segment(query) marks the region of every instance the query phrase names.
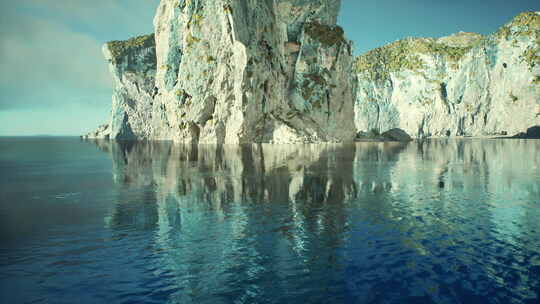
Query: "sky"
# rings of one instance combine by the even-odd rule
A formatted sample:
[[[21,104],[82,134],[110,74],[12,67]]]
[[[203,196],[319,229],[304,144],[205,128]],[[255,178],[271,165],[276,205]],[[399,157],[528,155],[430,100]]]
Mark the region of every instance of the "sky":
[[[160,0],[0,0],[0,136],[37,135],[81,135],[93,130],[100,124],[107,122],[111,106],[112,87],[107,65],[101,54],[101,46],[108,41],[125,39],[153,31],[153,17]],[[490,34],[522,11],[540,11],[540,0],[456,0],[452,1],[424,0],[343,0],[341,13],[338,22],[344,29],[348,39],[354,40],[356,55],[405,37],[440,37],[461,31]]]

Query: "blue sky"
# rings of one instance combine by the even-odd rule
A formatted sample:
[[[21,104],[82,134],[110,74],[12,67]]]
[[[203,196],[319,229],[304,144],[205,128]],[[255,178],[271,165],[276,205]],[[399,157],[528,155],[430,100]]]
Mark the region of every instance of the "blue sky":
[[[99,124],[106,122],[111,105],[111,82],[106,63],[101,56],[101,46],[105,41],[126,39],[133,36],[152,32],[153,16],[159,0],[16,0],[18,1],[0,1],[0,135],[28,135],[41,134],[64,135],[79,135],[92,130]],[[520,0],[445,1],[429,0],[343,0],[342,11],[338,22],[345,29],[347,37],[355,42],[355,52],[358,54],[404,37],[439,37],[462,31],[490,34],[522,11],[540,11],[540,1]]]
[[[473,32],[486,35],[494,32],[521,12],[528,11],[540,11],[540,1],[536,0],[455,0],[451,1],[431,0],[342,0],[342,9],[338,23],[345,29],[348,38],[354,41],[356,54],[363,53],[369,50],[405,37],[440,37],[449,35],[460,31]]]

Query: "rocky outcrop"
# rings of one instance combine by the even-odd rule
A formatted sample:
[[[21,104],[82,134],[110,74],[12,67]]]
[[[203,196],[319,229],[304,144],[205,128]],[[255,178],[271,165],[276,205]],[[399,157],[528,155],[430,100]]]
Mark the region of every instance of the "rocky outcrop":
[[[471,33],[461,33],[438,39],[422,38],[401,40],[369,52],[357,58],[356,65],[358,84],[355,107],[355,124],[359,131],[376,130],[381,133],[392,128],[401,128],[414,137],[474,136],[514,134],[525,131],[529,127],[540,124],[540,13],[522,13],[494,34],[485,37]]]
[[[153,114],[155,93],[156,57],[155,36],[151,34],[130,39],[126,41],[113,41],[103,45],[103,53],[109,64],[109,68],[113,79],[113,89],[112,108],[110,122],[96,131],[85,135],[86,138],[108,138],[118,140],[132,140],[150,138],[153,132],[150,124]]]
[[[412,138],[403,130],[398,128],[394,128],[383,133],[382,137],[392,141],[405,142],[412,141]]]
[[[110,139],[110,125],[108,124],[104,124],[99,126],[96,130],[82,136],[80,137],[83,139]]]
[[[373,129],[369,132],[359,131],[356,136],[356,141],[381,141],[408,142],[413,140],[410,135],[403,130],[398,128],[395,128],[380,134],[377,129]]]
[[[396,127],[415,138],[432,137],[507,135],[524,133],[531,126],[540,125],[540,13],[523,13],[495,33],[485,37],[472,33],[460,33],[439,39],[411,38],[395,42],[358,57],[354,63],[351,53],[352,46],[336,23],[341,1],[309,0],[253,0],[249,4],[245,1],[216,0],[208,4],[198,0],[182,1],[162,0],[154,18],[155,34],[106,44],[104,50],[114,81],[113,106],[110,123],[85,137],[124,140],[171,140],[184,143],[276,143],[341,142],[353,141],[355,134],[381,134]]]
[[[531,139],[540,139],[540,126],[534,126],[529,128],[528,128],[526,132],[524,132],[517,134],[511,138]]]
[[[351,42],[346,40],[342,29],[335,24],[341,1],[308,0],[298,1],[240,1],[218,0],[207,3],[195,0],[190,1],[162,0],[155,16],[155,48],[151,36],[107,44],[104,51],[111,64],[111,71],[116,79],[110,137],[114,139],[160,139],[188,143],[239,143],[262,142],[284,143],[297,142],[341,142],[352,141],[355,135],[353,112],[353,80],[350,76],[350,68],[353,63]]]

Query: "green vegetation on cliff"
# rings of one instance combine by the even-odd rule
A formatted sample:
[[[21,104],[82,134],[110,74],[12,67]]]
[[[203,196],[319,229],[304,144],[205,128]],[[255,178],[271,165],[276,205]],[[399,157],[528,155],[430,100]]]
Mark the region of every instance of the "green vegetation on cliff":
[[[369,73],[369,78],[376,80],[383,80],[389,78],[389,73],[404,70],[419,70],[423,68],[425,64],[414,49],[414,39],[404,39],[373,50],[365,54],[358,57],[356,63],[356,72],[360,73],[365,72]]]
[[[322,24],[315,22],[307,23],[305,27],[305,33],[311,37],[318,41],[325,46],[329,47],[338,44],[345,42],[344,34],[344,30],[339,26],[331,26]]]
[[[373,50],[357,58],[355,69],[357,73],[367,73],[370,78],[376,80],[384,80],[389,78],[390,73],[407,70],[418,71],[426,67],[421,55],[438,56],[442,57],[449,63],[456,67],[460,60],[473,48],[481,45],[487,40],[478,34],[470,33],[459,33],[438,40],[427,38],[409,38],[398,41]],[[508,40],[512,39],[516,44],[519,37],[527,37],[534,40],[535,44],[526,49],[522,55],[523,60],[532,68],[540,64],[540,14],[533,12],[526,12],[519,15],[495,33],[495,37]]]
[[[522,36],[531,36],[535,35],[538,37],[540,29],[540,15],[534,12],[524,12],[515,17],[513,20],[501,28],[495,35],[499,38],[503,38],[507,40],[513,37]]]
[[[127,54],[130,50],[150,47],[155,46],[155,37],[153,33],[152,34],[135,37],[127,40],[121,41],[111,41],[107,43],[107,45],[111,53],[113,62],[116,63],[121,62],[122,60]]]
[[[531,69],[538,64],[540,64],[540,42],[540,14],[533,12],[525,12],[520,14],[507,24],[500,29],[495,35],[500,39],[511,40],[515,43],[517,43],[519,37],[529,37],[535,40],[535,45],[531,46],[523,53],[522,57],[528,64]]]
[[[523,53],[522,57],[528,64],[531,69],[535,67],[536,65],[540,64],[540,53],[540,47],[539,49],[540,42],[537,42],[537,43],[536,47],[531,47],[529,48]]]
[[[420,54],[443,57],[448,61],[455,64],[461,60],[472,48],[472,46],[451,46],[447,44],[438,42],[436,40],[427,38],[408,38],[406,39],[397,41],[382,47],[373,50],[357,58],[355,69],[357,73],[361,73],[365,72],[369,73],[369,77],[375,80],[383,80],[388,78],[390,73],[406,70],[417,71],[425,68],[425,63]]]

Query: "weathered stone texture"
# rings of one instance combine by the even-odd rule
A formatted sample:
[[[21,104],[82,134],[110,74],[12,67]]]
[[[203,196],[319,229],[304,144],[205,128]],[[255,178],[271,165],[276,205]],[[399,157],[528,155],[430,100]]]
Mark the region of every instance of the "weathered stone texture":
[[[540,13],[522,13],[494,34],[485,37],[470,33],[461,33],[436,40],[423,38],[402,40],[372,51],[357,58],[356,71],[358,86],[355,108],[355,124],[359,131],[377,130],[381,132],[395,128],[401,128],[414,137],[472,136],[507,135],[523,132],[532,126],[540,124]]]

